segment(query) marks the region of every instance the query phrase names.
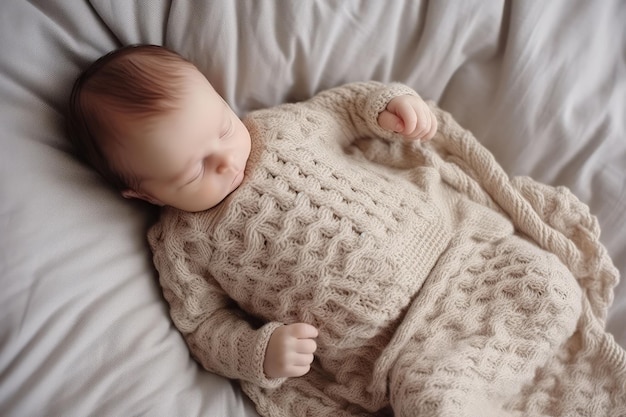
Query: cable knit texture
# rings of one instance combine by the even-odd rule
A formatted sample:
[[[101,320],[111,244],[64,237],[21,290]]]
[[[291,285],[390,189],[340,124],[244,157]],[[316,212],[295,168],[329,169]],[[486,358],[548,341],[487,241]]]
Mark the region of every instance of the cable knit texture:
[[[377,117],[393,96],[416,93],[401,84],[383,85],[375,82],[350,84],[323,92],[308,101],[250,113],[244,121],[251,133],[252,149],[243,184],[216,208],[193,214],[165,207],[159,222],[148,233],[165,298],[170,303],[172,320],[183,334],[193,355],[206,369],[239,380],[262,416],[626,416],[626,354],[604,330],[604,319],[619,275],[599,242],[598,222],[567,189],[550,187],[525,178],[509,178],[486,149],[446,113],[431,104],[439,122],[439,132],[429,144],[409,143],[378,127]],[[301,378],[267,379],[261,367],[270,334],[280,324],[306,322],[319,328],[318,349],[311,372]]]

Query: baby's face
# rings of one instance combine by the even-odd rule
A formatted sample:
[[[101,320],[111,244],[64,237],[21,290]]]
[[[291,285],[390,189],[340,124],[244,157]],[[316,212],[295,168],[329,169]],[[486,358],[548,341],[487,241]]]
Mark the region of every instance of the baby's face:
[[[121,169],[128,169],[140,179],[139,190],[128,190],[123,193],[126,197],[137,197],[159,205],[168,205],[187,211],[199,211],[208,209],[218,204],[241,184],[251,147],[250,135],[243,123],[215,91],[203,75],[196,71],[190,71],[189,77],[185,80],[184,93],[177,109],[138,127],[132,127],[129,140],[114,155]]]

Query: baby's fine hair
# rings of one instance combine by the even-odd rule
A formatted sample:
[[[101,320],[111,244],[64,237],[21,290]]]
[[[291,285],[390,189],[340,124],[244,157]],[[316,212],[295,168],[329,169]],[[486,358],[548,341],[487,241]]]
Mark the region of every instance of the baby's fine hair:
[[[137,189],[140,181],[130,172],[122,172],[113,165],[107,155],[112,146],[122,144],[125,139],[123,131],[113,121],[113,115],[119,115],[130,121],[139,121],[163,114],[168,111],[176,108],[177,99],[181,93],[181,87],[185,68],[195,68],[191,63],[178,54],[164,47],[155,45],[129,45],[113,51],[101,57],[89,66],[76,80],[71,93],[67,119],[69,137],[79,155],[108,181],[120,191],[128,188]]]

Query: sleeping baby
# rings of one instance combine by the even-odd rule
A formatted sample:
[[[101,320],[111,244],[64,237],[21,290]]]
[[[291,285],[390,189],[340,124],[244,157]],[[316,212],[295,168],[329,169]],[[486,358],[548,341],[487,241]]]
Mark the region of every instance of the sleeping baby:
[[[142,45],[121,48],[99,59],[79,77],[72,92],[69,120],[71,137],[80,154],[126,198],[137,198],[162,207],[160,218],[147,235],[173,322],[184,337],[193,356],[208,370],[239,381],[263,416],[349,415],[441,416],[564,415],[573,404],[551,399],[559,394],[549,383],[556,373],[563,388],[577,385],[553,360],[577,329],[584,302],[580,286],[547,232],[522,216],[531,206],[492,197],[507,192],[509,185],[492,184],[497,175],[482,169],[492,163],[477,144],[464,148],[464,136],[445,133],[450,117],[403,84],[353,83],[322,92],[307,101],[253,112],[241,121],[195,66],[174,52],[160,46]],[[529,183],[526,188],[551,196],[552,189]]]

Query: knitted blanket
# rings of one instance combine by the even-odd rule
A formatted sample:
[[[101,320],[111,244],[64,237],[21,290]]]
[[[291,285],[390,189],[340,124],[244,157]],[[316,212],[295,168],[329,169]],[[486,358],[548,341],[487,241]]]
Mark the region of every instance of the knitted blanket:
[[[309,183],[304,161],[292,166],[287,152],[252,149],[251,164],[259,164],[268,153],[271,167],[253,175],[221,206],[198,215],[165,208],[160,222],[151,229],[149,237],[166,299],[171,304],[173,321],[184,335],[194,356],[209,370],[237,379],[262,416],[626,416],[626,354],[604,330],[604,320],[619,276],[600,241],[597,221],[567,189],[542,185],[528,178],[509,178],[489,152],[451,117],[432,103],[440,128],[432,142],[421,145],[362,138],[351,147],[352,163],[361,164],[363,190],[354,189],[347,177],[325,170]],[[280,324],[307,321],[320,329],[316,359],[310,372],[303,377],[271,380],[262,375],[263,350],[272,331]],[[306,107],[282,109],[318,125],[321,115]],[[247,123],[253,137],[267,127],[262,120],[272,118],[263,112]],[[347,189],[316,200],[314,196],[327,191],[335,183]],[[367,187],[390,200],[369,201]],[[381,247],[379,236],[391,236],[396,240]],[[345,195],[352,195],[370,203],[353,204]],[[312,134],[304,127],[290,135]],[[287,172],[301,180],[286,182]],[[311,157],[310,166],[323,163]],[[369,179],[382,178],[383,186]],[[317,194],[303,191],[317,187]]]

